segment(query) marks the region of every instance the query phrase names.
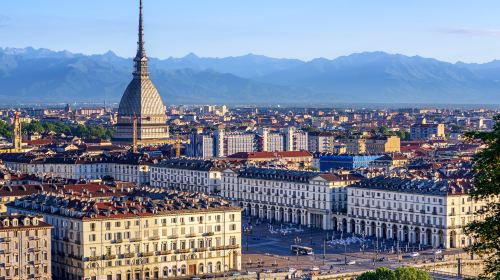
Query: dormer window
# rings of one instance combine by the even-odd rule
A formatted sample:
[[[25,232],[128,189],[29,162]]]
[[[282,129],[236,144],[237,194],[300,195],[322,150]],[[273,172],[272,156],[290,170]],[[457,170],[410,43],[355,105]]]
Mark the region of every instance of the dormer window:
[[[34,224],[32,225],[36,225],[35,226],[39,224],[39,223],[38,219],[33,219],[32,223]]]
[[[18,220],[17,219],[13,219],[12,222],[12,226],[16,226],[17,228],[18,224]]]
[[[3,226],[6,227],[10,226],[9,225],[9,220],[5,219],[3,222]]]

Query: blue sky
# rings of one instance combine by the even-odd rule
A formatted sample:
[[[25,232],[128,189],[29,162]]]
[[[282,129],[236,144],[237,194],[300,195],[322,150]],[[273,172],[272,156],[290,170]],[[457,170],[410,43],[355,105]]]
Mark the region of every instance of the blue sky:
[[[461,0],[286,0],[144,0],[147,51],[150,56],[164,58],[172,56],[179,57],[193,52],[201,56],[232,56],[254,53],[277,57],[308,59],[319,57],[331,58],[356,52],[369,51],[382,51],[431,57],[447,61],[485,62],[500,57],[500,0],[467,1]],[[111,50],[122,56],[133,56],[135,51],[138,0],[0,0],[0,47],[23,47],[30,46],[90,54],[101,53]]]

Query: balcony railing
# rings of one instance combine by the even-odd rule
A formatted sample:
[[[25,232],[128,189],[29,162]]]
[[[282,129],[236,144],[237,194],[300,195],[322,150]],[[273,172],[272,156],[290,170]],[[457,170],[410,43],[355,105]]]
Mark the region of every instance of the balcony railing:
[[[161,255],[168,255],[173,253],[173,250],[163,250],[161,251],[160,251],[156,254]]]
[[[131,252],[129,253],[127,253],[121,254],[120,258],[133,258],[135,255],[135,253]]]
[[[116,258],[116,255],[106,254],[108,255],[103,255],[103,259],[106,260],[112,260]]]
[[[124,241],[121,239],[116,239],[112,242],[115,243],[121,243]]]
[[[179,249],[178,248],[177,253],[182,253],[180,254],[185,253],[189,253],[190,251],[190,249]]]
[[[143,252],[142,254],[141,252],[141,257],[146,257],[153,256],[154,253],[152,252]]]
[[[140,242],[141,240],[141,238],[130,238],[130,242]]]
[[[158,240],[161,238],[158,236],[153,236],[149,237],[149,240]]]
[[[91,256],[86,259],[89,261],[95,261],[99,260],[99,257],[97,256]]]

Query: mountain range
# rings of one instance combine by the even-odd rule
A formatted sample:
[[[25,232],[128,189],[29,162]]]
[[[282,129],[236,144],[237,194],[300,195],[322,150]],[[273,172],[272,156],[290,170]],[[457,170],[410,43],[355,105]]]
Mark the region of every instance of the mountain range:
[[[324,104],[347,103],[409,103],[474,104],[500,104],[500,60],[482,64],[468,63],[449,63],[430,58],[378,52],[366,52],[330,59],[320,58],[309,61],[275,58],[251,54],[236,57],[214,58],[205,58],[190,54],[182,58],[150,59],[151,78],[156,85],[166,104],[213,103],[238,104]],[[45,49],[23,48],[0,48],[0,103],[41,102],[72,102],[105,101],[118,102],[131,77],[133,63],[131,58],[119,57],[111,51],[101,55],[84,55],[64,51],[58,52]]]

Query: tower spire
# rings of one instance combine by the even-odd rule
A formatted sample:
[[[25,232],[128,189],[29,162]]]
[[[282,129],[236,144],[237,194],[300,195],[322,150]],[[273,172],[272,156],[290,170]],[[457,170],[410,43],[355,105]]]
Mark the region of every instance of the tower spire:
[[[133,73],[135,77],[149,77],[148,66],[148,60],[145,49],[144,44],[145,44],[144,37],[143,10],[143,2],[144,1],[140,0],[139,11],[139,19],[138,42],[138,46],[136,56],[134,59],[135,65],[134,73]]]

